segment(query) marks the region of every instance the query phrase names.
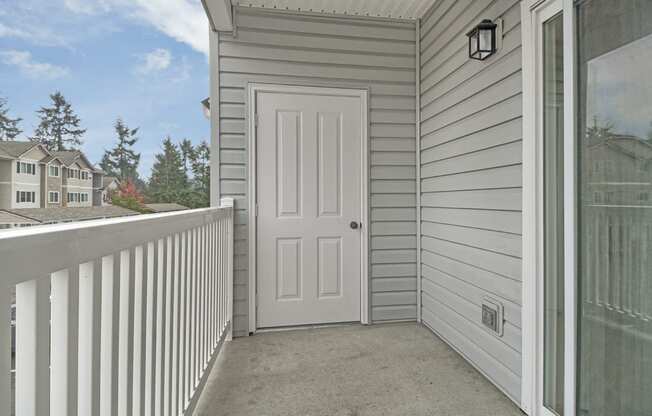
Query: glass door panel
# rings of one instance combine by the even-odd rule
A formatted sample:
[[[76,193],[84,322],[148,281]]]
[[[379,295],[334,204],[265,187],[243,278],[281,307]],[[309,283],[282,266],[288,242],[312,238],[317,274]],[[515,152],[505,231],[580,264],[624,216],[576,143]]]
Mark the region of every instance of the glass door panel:
[[[577,85],[578,221],[577,414],[595,416],[652,416],[652,2],[648,0],[592,0],[577,2],[577,60],[578,64]]]

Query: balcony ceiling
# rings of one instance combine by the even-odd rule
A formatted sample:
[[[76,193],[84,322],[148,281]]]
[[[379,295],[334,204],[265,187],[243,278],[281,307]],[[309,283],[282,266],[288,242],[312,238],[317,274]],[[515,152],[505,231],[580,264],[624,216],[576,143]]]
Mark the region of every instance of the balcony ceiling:
[[[244,7],[253,7],[297,11],[348,15],[357,16],[365,16],[385,18],[408,19],[415,19],[421,17],[435,0],[232,0],[232,4]]]

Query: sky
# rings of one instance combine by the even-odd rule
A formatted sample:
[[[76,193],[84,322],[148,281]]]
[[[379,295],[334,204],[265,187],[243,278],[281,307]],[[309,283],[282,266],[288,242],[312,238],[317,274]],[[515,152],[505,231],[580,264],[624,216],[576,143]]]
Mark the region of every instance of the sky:
[[[119,116],[131,128],[140,127],[136,149],[141,155],[140,176],[149,177],[155,154],[161,149],[161,142],[168,134],[175,142],[187,138],[195,143],[209,139],[210,127],[202,112],[201,101],[209,95],[208,46],[208,24],[200,0],[0,0],[0,96],[7,99],[11,118],[23,118],[20,126],[25,132],[17,139],[26,141],[38,124],[36,110],[50,103],[49,94],[59,90],[65,96],[81,119],[81,126],[87,130],[82,149],[93,163],[99,163],[104,151],[113,147],[116,138],[113,126]]]
[[[616,133],[636,135],[640,138],[646,138],[652,130],[652,108],[649,101],[652,96],[652,53],[652,35],[648,35],[588,61],[587,76],[587,126],[592,126],[594,117],[602,124],[612,124]]]

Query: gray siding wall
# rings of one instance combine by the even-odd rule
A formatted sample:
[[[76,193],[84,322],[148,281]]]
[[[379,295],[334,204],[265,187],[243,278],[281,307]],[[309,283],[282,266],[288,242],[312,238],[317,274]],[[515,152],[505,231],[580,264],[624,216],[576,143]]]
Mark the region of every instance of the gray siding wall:
[[[520,6],[519,0],[438,0],[421,22],[421,138],[422,236],[422,321],[454,347],[514,400],[520,403],[521,387],[521,270],[522,102]],[[469,60],[466,32],[483,19],[504,18],[504,45],[498,54],[483,62]],[[481,303],[483,296],[490,296],[504,305],[506,323],[502,339],[493,335],[481,325]]]
[[[236,335],[246,334],[248,318],[247,167],[245,108],[246,83],[256,82],[363,88],[370,89],[370,179],[370,215],[371,225],[370,257],[372,321],[416,319],[416,265],[415,106],[415,26],[410,23],[389,23],[364,20],[301,16],[243,8],[237,10],[237,38],[221,32],[219,48],[220,94],[220,184],[222,197],[230,196],[236,198],[236,216],[234,330]]]
[[[12,186],[13,174],[13,170],[15,167],[12,160],[8,160],[0,159],[0,209],[10,209],[12,206],[12,194],[13,190]]]

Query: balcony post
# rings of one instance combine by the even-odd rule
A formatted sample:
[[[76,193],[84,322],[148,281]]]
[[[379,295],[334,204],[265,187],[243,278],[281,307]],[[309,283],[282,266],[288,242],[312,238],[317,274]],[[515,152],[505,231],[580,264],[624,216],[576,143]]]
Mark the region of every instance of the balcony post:
[[[221,198],[221,206],[225,208],[230,207],[230,218],[228,222],[227,238],[228,244],[227,257],[228,261],[227,274],[227,315],[228,331],[226,337],[226,341],[231,341],[233,332],[233,292],[234,290],[233,285],[234,245],[234,198]]]

